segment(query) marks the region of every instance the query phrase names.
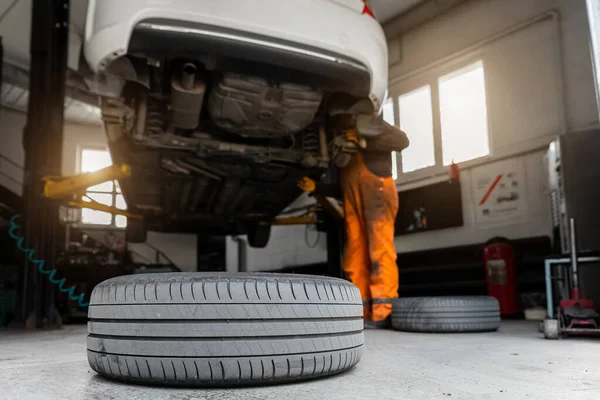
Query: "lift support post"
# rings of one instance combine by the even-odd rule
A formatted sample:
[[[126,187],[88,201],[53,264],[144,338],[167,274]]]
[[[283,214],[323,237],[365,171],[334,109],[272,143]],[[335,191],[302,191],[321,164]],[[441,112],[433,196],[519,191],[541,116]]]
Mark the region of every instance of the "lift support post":
[[[69,0],[33,0],[31,26],[29,96],[27,122],[23,137],[23,145],[25,152],[25,174],[23,196],[24,200],[23,215],[25,222],[20,230],[25,239],[25,248],[36,249],[36,258],[46,260],[52,266],[56,258],[56,233],[58,217],[58,207],[55,201],[44,198],[42,176],[57,176],[61,174],[64,115],[64,104],[67,67],[69,20]],[[37,271],[36,267],[24,255],[21,273],[22,295],[19,300],[19,322],[29,328],[43,328],[61,324],[55,310],[55,287]]]

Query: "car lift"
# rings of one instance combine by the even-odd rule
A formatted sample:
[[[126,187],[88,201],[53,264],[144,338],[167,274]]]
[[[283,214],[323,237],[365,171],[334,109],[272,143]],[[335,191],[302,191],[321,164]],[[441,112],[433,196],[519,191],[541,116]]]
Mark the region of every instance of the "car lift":
[[[90,187],[106,182],[127,178],[131,176],[131,169],[128,165],[124,164],[120,166],[114,165],[94,172],[90,172],[68,177],[43,177],[44,183],[43,196],[48,199],[59,200],[65,200],[70,197],[77,197],[76,200],[68,200],[66,204],[68,207],[79,208],[86,208],[118,215],[122,215],[129,218],[142,219],[141,215],[127,212],[116,207],[104,205],[88,198],[90,201],[81,200],[85,195],[85,190]]]

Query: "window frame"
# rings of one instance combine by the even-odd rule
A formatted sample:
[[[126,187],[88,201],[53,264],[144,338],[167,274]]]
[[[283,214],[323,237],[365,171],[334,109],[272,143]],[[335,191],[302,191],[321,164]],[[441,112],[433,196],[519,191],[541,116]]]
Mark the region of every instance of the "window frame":
[[[430,178],[434,178],[446,174],[449,167],[443,165],[443,148],[442,141],[439,80],[443,77],[452,76],[455,72],[458,76],[470,66],[479,62],[483,65],[488,127],[488,137],[489,151],[488,155],[457,163],[462,168],[468,168],[493,160],[494,150],[493,132],[491,124],[490,111],[489,72],[485,57],[482,52],[476,52],[464,57],[447,62],[442,65],[431,68],[416,75],[410,75],[389,87],[389,97],[393,98],[394,104],[394,117],[396,126],[400,127],[399,97],[428,85],[431,87],[431,100],[433,128],[435,165],[404,173],[402,169],[402,154],[397,157],[398,172],[397,185],[403,185]]]

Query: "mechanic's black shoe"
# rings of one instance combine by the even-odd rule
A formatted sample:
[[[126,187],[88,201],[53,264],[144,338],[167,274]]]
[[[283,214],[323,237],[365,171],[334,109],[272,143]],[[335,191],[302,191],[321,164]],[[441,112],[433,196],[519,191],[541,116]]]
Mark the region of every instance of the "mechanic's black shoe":
[[[364,321],[364,328],[365,330],[370,329],[391,329],[392,327],[391,322],[391,318],[389,317],[382,321]]]

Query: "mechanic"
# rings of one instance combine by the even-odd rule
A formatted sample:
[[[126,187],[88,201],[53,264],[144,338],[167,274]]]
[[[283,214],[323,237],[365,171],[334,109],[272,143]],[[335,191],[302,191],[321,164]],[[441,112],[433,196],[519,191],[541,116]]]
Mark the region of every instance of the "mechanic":
[[[410,144],[407,135],[398,128],[379,120],[380,134],[360,140],[354,118],[348,115],[339,115],[334,117],[335,121],[333,128],[344,135],[347,140],[356,144],[356,151],[347,166],[341,170],[340,185],[317,183],[307,177],[300,179],[297,186],[314,195],[342,198],[345,217],[346,241],[343,258],[343,268],[347,278],[359,288],[362,295],[365,329],[385,329],[390,328],[391,300],[398,297],[399,276],[396,261],[397,254],[394,243],[394,229],[396,216],[398,209],[398,195],[395,182],[392,176],[392,151],[403,151]]]

